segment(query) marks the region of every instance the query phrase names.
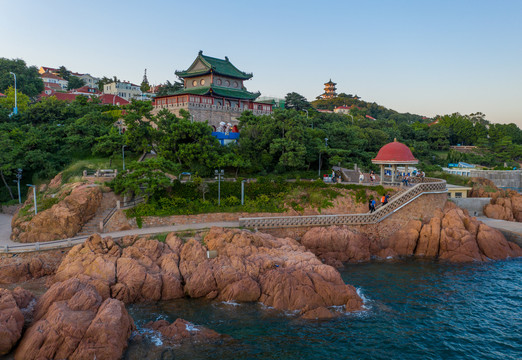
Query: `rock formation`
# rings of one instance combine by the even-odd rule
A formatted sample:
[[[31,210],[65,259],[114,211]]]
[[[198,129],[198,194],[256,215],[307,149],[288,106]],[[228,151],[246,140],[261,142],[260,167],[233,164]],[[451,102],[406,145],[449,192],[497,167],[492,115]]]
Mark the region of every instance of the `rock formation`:
[[[98,235],[91,236],[84,244],[75,246],[63,261],[56,273],[53,281],[62,281],[82,275],[89,276],[100,294],[113,297],[127,303],[151,300],[165,300],[179,298],[187,295],[194,298],[203,297],[225,301],[232,300],[242,302],[260,301],[268,306],[284,310],[312,310],[316,308],[344,305],[348,311],[361,309],[362,302],[353,287],[345,284],[337,270],[323,263],[294,240],[288,238],[282,239],[265,234],[239,230],[212,228],[204,239],[206,247],[194,239],[184,243],[172,233],[167,236],[165,244],[153,239],[141,239],[127,238],[122,241],[123,249],[109,238],[103,239]],[[216,251],[218,255],[212,259],[207,258],[207,251]]]
[[[74,278],[63,282],[54,284],[36,303],[33,323],[24,334],[22,339],[16,350],[15,355],[15,360],[38,359],[119,359],[127,346],[128,339],[135,328],[134,323],[121,301],[109,298],[105,299],[97,292],[96,288],[87,282],[86,278],[80,279]]]
[[[426,223],[416,220],[411,220],[403,227],[387,238],[376,238],[365,241],[360,241],[358,236],[364,236],[355,233],[347,228],[334,226],[327,228],[309,230],[302,238],[302,244],[321,257],[329,257],[330,261],[348,261],[368,259],[370,256],[380,258],[411,256],[433,258],[455,262],[482,261],[503,259],[522,256],[522,251],[519,246],[506,240],[502,233],[482,223],[469,215],[466,210],[462,210],[449,201],[443,211],[437,210],[432,218]],[[355,254],[347,257],[347,253]]]
[[[8,257],[9,255],[0,258],[1,263],[0,268],[0,284],[6,284],[17,283],[53,274],[58,267],[64,255],[63,251],[59,250],[51,251],[29,253],[17,254],[13,257]]]
[[[23,207],[13,218],[11,239],[25,243],[36,242],[42,242],[73,237],[82,227],[85,223],[93,217],[100,204],[102,197],[101,189],[97,186],[81,185],[77,184],[67,196],[62,200],[50,208],[39,213],[28,220],[22,213]],[[29,198],[26,202],[30,204],[29,200],[33,200]]]
[[[494,183],[494,182],[488,179],[480,177],[475,177],[471,178],[472,189],[469,194],[469,197],[484,197],[486,198],[491,197],[497,192],[501,191]]]
[[[501,191],[495,194],[494,194],[489,204],[485,205],[483,210],[485,215],[490,218],[512,221],[522,222],[522,195],[514,191]]]
[[[10,352],[14,345],[17,343],[21,336],[24,323],[24,311],[30,307],[31,302],[34,298],[30,292],[21,288],[17,288],[12,291],[0,288],[0,355],[4,355]]]
[[[218,333],[212,330],[202,326],[197,326],[192,323],[180,318],[171,324],[165,320],[160,320],[145,324],[145,328],[148,328],[158,332],[162,335],[163,341],[170,345],[177,345],[188,342],[193,344],[207,342],[214,343],[229,338],[229,337]]]

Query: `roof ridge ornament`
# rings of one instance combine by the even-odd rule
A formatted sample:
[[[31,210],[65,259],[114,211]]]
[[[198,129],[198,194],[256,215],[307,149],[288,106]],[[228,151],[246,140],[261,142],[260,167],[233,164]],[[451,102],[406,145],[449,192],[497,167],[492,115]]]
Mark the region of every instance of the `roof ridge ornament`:
[[[225,56],[225,60],[228,61],[229,61],[229,60],[228,56]]]
[[[199,50],[198,55],[203,55],[203,51],[201,50]]]

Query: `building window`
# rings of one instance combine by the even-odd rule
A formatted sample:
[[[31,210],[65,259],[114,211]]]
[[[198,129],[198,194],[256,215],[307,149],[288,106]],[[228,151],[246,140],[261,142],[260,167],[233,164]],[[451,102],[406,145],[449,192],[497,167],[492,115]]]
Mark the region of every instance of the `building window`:
[[[225,82],[225,86],[229,87],[230,85],[230,83],[227,79]]]
[[[216,82],[217,85],[221,85],[222,83],[221,79],[217,79]]]
[[[455,198],[462,198],[462,192],[456,192],[455,194]]]
[[[192,83],[192,84],[195,88],[197,85],[197,80],[194,80]]]
[[[205,80],[203,79],[201,79],[200,84],[200,85],[204,86],[202,85],[205,85]]]

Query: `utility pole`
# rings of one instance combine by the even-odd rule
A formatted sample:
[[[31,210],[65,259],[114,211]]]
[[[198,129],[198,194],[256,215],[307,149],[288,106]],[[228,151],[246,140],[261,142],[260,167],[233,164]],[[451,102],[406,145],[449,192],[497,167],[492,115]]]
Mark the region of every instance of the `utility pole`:
[[[244,187],[246,180],[242,180],[241,183],[241,205],[244,205]]]
[[[224,170],[215,170],[215,175],[218,182],[218,206],[220,206],[220,183],[224,176]]]
[[[127,145],[123,145],[122,148],[122,152],[123,166],[123,170],[125,170],[125,156],[124,149],[126,146]]]

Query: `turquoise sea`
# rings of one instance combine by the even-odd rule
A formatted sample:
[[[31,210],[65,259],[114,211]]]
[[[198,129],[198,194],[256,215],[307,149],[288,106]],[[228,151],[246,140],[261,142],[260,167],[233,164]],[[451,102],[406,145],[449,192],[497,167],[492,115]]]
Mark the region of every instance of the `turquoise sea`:
[[[453,264],[413,260],[404,262],[377,262],[349,265],[342,271],[343,280],[356,287],[365,300],[366,311],[342,315],[334,320],[322,321],[302,321],[294,314],[277,311],[258,304],[241,304],[219,303],[202,300],[179,300],[154,304],[130,305],[129,310],[144,337],[144,342],[131,344],[125,355],[125,359],[332,359],[522,359],[522,259],[487,263]],[[212,345],[198,344],[169,348],[161,345],[161,340],[156,334],[143,332],[143,323],[162,318],[172,321],[179,317],[231,336],[234,340]]]

